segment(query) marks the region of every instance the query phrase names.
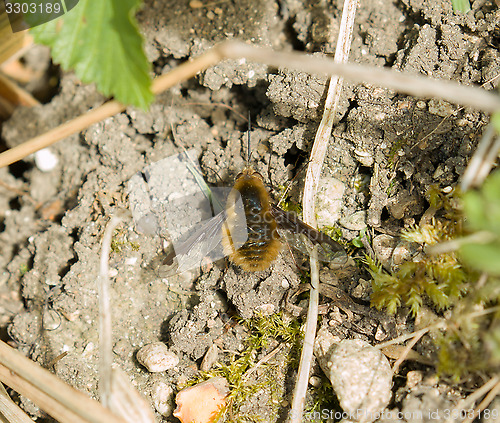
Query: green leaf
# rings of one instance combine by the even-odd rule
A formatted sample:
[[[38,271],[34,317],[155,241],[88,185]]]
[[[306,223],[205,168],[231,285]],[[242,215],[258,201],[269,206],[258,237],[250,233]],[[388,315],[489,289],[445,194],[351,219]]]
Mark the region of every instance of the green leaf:
[[[433,281],[429,281],[424,284],[424,288],[426,293],[431,300],[439,309],[443,309],[449,305],[449,297],[442,291],[446,288],[443,285],[439,286]]]
[[[151,91],[151,80],[149,74],[149,64],[142,48],[142,41],[134,15],[142,0],[80,0],[77,6],[62,17],[36,27],[31,30],[37,42],[50,46],[52,50],[52,59],[66,70],[72,69],[83,82],[90,83],[94,82],[102,93],[126,104],[130,104],[146,109],[154,97]]]
[[[364,246],[360,237],[359,236],[355,238],[351,241],[351,242],[354,247],[359,248],[363,248],[363,246]]]
[[[492,125],[493,125],[495,129],[497,134],[500,134],[500,111],[496,111],[492,116],[490,121]]]
[[[460,250],[462,257],[470,266],[481,271],[484,271],[496,275],[500,275],[500,242],[496,241],[488,244],[466,244],[461,247]]]
[[[488,177],[480,191],[473,191],[467,192],[464,196],[464,208],[467,219],[468,226],[473,230],[479,231],[484,230],[500,235],[500,171],[496,171]]]
[[[471,10],[471,8],[469,0],[452,0],[452,5],[454,13],[455,12],[459,12],[466,13]]]

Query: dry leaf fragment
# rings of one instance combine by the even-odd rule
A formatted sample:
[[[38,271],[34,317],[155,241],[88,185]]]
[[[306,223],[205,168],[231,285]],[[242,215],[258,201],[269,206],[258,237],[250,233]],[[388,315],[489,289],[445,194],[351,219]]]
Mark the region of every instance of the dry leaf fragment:
[[[201,383],[184,389],[179,392],[176,397],[176,401],[177,407],[173,414],[176,417],[183,423],[212,423],[216,422],[220,411],[225,405],[225,399],[228,393],[228,385],[226,379],[222,377],[215,377]]]

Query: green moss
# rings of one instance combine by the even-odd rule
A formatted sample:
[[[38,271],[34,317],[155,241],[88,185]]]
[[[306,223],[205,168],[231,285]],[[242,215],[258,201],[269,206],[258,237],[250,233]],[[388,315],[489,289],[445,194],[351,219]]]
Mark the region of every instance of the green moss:
[[[368,256],[365,260],[372,278],[373,294],[371,298],[372,305],[393,314],[403,307],[407,307],[414,316],[420,313],[424,304],[447,317],[437,326],[431,326],[439,355],[438,371],[442,374],[451,376],[458,381],[469,377],[474,374],[492,374],[500,370],[500,179],[500,172],[495,172],[485,182],[480,190],[469,192],[462,196],[458,190],[445,195],[438,187],[431,187],[426,195],[430,205],[426,222],[403,233],[402,238],[408,242],[418,244],[419,253],[415,261],[408,261],[388,272]],[[442,253],[426,254],[434,245],[448,242],[445,248],[441,248]]]
[[[332,411],[336,411],[343,412],[338,402],[337,397],[333,390],[332,384],[331,383],[326,376],[322,375],[321,382],[318,387],[312,389],[312,395],[311,395],[314,399],[314,401],[310,407],[306,408],[306,415],[313,417],[315,412],[321,413],[323,409],[324,410]],[[323,422],[324,420],[312,420],[314,421]]]
[[[133,242],[128,239],[126,232],[122,229],[116,229],[112,239],[110,248],[113,253],[120,253],[126,249],[130,249],[133,251],[137,251],[140,249],[140,245],[136,242]]]
[[[22,263],[19,267],[20,278],[21,277],[23,277],[29,270],[28,265],[26,263]]]
[[[284,211],[291,212],[292,212],[298,215],[297,216],[301,217],[303,212],[302,205],[293,201],[291,201],[290,196],[286,196],[286,197],[282,199],[283,195],[285,195],[286,189],[285,187],[281,186],[280,185],[279,190],[280,193],[278,198],[282,201],[280,201],[280,206]]]
[[[358,236],[353,239],[352,239],[351,243],[354,248],[363,248],[364,246],[362,239],[369,236],[369,233],[367,229],[368,228],[365,228],[360,231]]]
[[[409,143],[409,140],[405,138],[399,138],[399,139],[392,143],[388,156],[389,163],[389,167],[390,169],[394,169],[399,157],[399,151],[401,151],[403,147]]]
[[[439,312],[454,304],[466,290],[466,283],[467,275],[455,253],[447,253],[436,256],[425,256],[418,262],[405,262],[393,272],[389,273],[369,257],[365,257],[372,280],[373,294],[371,298],[372,305],[379,309],[386,309],[390,314],[394,314],[402,306],[409,307],[413,316],[417,315],[424,301],[429,301]],[[421,228],[415,228],[405,233],[404,237],[408,240],[414,240],[426,241],[430,244],[437,243],[443,233],[440,229],[440,224],[425,225]]]
[[[269,417],[263,420],[261,416],[252,415],[240,412],[240,408],[253,396],[264,390],[269,394],[269,405],[277,418],[282,394],[277,377],[281,365],[270,359],[258,365],[260,373],[257,381],[248,377],[257,364],[259,355],[269,354],[268,347],[272,341],[278,341],[278,345],[286,344],[287,366],[297,367],[300,353],[300,345],[303,336],[298,321],[279,313],[269,316],[258,315],[254,318],[239,322],[247,329],[249,335],[245,342],[245,349],[241,352],[233,353],[227,362],[219,364],[208,372],[200,372],[200,376],[188,382],[188,387],[217,376],[222,376],[228,381],[230,392],[227,398],[227,408],[220,413],[225,415],[225,422],[243,423],[267,421],[274,420]]]

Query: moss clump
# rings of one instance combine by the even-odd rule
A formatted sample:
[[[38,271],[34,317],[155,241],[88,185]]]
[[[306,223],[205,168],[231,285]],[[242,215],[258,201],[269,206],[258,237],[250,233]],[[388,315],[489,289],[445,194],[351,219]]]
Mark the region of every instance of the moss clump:
[[[372,278],[373,294],[371,298],[372,305],[379,309],[385,309],[393,315],[402,305],[409,307],[413,316],[417,315],[426,299],[440,311],[452,305],[466,290],[467,273],[463,268],[455,253],[447,253],[435,256],[424,255],[421,261],[413,262],[409,261],[404,263],[395,271],[391,273],[387,272],[370,257],[365,258]],[[445,232],[437,221],[434,225],[427,225],[407,231],[403,236],[409,241],[419,241],[426,245],[433,245],[439,242]]]
[[[404,232],[402,238],[409,242],[418,244],[422,252],[415,261],[407,261],[389,273],[371,258],[365,259],[372,278],[373,294],[371,300],[375,307],[394,313],[402,306],[407,306],[414,316],[419,314],[424,303],[438,312],[446,311],[440,325],[429,325],[439,349],[439,360],[438,369],[440,373],[453,376],[457,380],[478,372],[494,373],[500,371],[500,171],[490,176],[481,189],[461,195],[457,191],[444,195],[435,187],[430,189],[427,196],[430,206],[423,219],[427,222]]]
[[[277,418],[280,405],[283,387],[279,383],[279,374],[284,375],[282,364],[271,356],[275,350],[267,351],[273,341],[281,351],[281,361],[285,357],[285,367],[292,365],[297,366],[302,336],[299,323],[281,313],[277,313],[271,316],[258,315],[252,319],[241,320],[241,324],[247,329],[249,335],[245,342],[245,349],[241,352],[233,353],[226,362],[217,364],[213,369],[207,372],[200,372],[200,376],[188,383],[192,385],[217,376],[222,376],[228,381],[230,392],[227,398],[227,407],[220,413],[225,415],[225,422],[242,423],[272,421]],[[268,416],[264,419],[258,415],[251,415],[240,410],[246,402],[263,390],[268,394],[268,400],[266,405],[272,409],[274,416]],[[258,378],[251,377],[258,369],[259,373]]]
[[[113,236],[110,247],[112,252],[117,254],[123,252],[127,247],[133,251],[137,251],[140,249],[140,245],[137,243],[129,240],[126,232],[122,229],[116,229]]]

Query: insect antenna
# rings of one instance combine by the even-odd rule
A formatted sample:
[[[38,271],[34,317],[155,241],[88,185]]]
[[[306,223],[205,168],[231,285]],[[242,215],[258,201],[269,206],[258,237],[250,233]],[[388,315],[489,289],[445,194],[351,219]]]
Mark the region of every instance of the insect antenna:
[[[247,142],[247,152],[246,163],[246,167],[249,167],[250,165],[251,156],[250,141],[251,121],[251,114],[249,110],[248,115],[248,123]]]

